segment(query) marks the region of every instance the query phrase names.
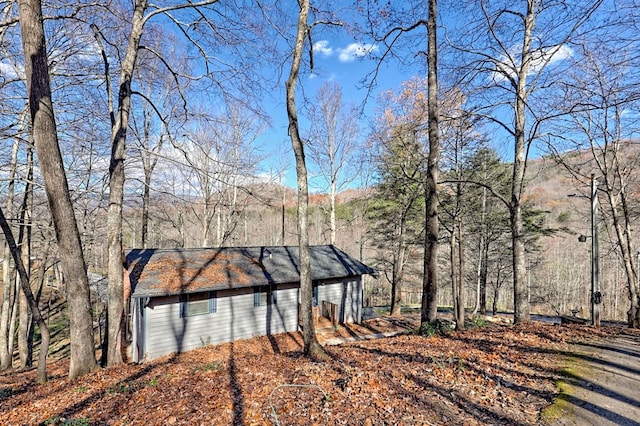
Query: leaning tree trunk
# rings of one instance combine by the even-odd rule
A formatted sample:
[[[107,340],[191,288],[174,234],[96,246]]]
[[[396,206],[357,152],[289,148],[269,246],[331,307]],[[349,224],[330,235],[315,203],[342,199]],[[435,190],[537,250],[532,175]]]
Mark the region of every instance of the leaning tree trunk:
[[[96,365],[93,338],[93,331],[87,273],[81,243],[57,137],[57,133],[52,101],[41,4],[40,0],[18,0],[19,16],[25,62],[25,73],[32,127],[33,136],[55,229],[68,291],[68,297],[70,324],[70,357],[69,378],[76,378],[94,369]],[[36,305],[31,309],[35,317],[39,315]],[[30,287],[26,286],[25,292],[30,293]],[[21,279],[28,279],[25,272]]]
[[[18,308],[19,312],[18,319],[18,348],[20,364],[23,369],[32,367],[33,351],[32,341],[29,341],[29,337],[32,331],[32,327],[33,319],[32,314],[29,308],[29,303],[26,296],[23,291],[19,291],[19,297]],[[29,271],[30,269],[29,263],[25,262],[25,259],[23,255],[23,261],[25,269]],[[22,280],[19,277],[17,279]]]
[[[37,370],[37,383],[43,383],[47,381],[46,368],[46,360],[48,355],[50,336],[49,330],[41,314],[29,284],[30,280],[20,255],[20,251],[16,243],[9,225],[2,209],[0,207],[0,224],[18,271],[19,276],[22,289],[26,297],[34,319],[40,328],[41,336],[41,344]]]
[[[27,176],[25,186],[25,192],[23,202],[20,211],[20,228],[18,240],[21,248],[21,253],[23,261],[23,265],[30,277],[31,273],[31,247],[32,231],[31,227],[33,203],[33,187],[31,183],[33,180],[33,150],[30,145],[27,150]],[[22,368],[30,368],[32,365],[33,349],[33,316],[29,306],[29,302],[24,291],[19,291],[19,322],[18,339],[19,357]],[[31,286],[30,282],[25,285]]]
[[[308,190],[307,173],[303,143],[299,133],[297,112],[295,99],[296,95],[296,87],[305,40],[310,29],[308,25],[308,18],[310,6],[310,0],[299,0],[300,11],[298,17],[297,32],[291,67],[288,79],[286,83],[286,105],[289,124],[288,130],[295,156],[298,188],[298,232],[301,291],[301,311],[303,331],[304,353],[314,358],[325,356],[325,351],[319,343],[316,336],[312,311],[312,305],[313,291],[311,275],[308,234]]]

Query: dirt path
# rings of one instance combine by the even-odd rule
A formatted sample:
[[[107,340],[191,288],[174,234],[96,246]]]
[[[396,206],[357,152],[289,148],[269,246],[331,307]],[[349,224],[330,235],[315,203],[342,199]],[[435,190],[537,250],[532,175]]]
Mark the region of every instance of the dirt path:
[[[611,425],[640,426],[640,335],[623,334],[613,338],[597,342],[576,344],[573,348],[575,354],[567,359],[566,371],[567,380],[560,384],[561,393],[551,408],[547,410],[550,420],[549,424],[554,426],[585,425],[604,426]]]

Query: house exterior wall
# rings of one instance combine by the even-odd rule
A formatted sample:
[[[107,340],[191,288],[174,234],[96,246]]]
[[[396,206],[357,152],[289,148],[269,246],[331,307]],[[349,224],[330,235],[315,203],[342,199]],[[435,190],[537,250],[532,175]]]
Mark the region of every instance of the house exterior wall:
[[[254,289],[250,288],[217,291],[216,312],[200,315],[181,317],[180,296],[171,296],[133,299],[133,327],[132,360],[136,362],[146,359],[152,359],[175,352],[182,352],[203,346],[298,330],[299,283],[272,286],[276,291],[276,303],[270,305],[254,306]],[[320,303],[324,300],[338,305],[340,322],[361,322],[362,290],[360,277],[352,278],[318,284],[318,299]]]
[[[131,316],[132,320],[131,325],[131,343],[130,347],[131,359],[134,362],[138,362],[143,359],[144,355],[145,331],[144,327],[145,321],[143,316],[145,312],[144,306],[150,300],[147,298],[133,298],[130,306],[131,308]]]
[[[298,287],[293,285],[277,285],[276,304],[259,306],[254,306],[254,295],[253,288],[217,291],[217,311],[213,313],[184,317],[180,316],[180,296],[155,297],[150,299],[144,310],[144,331],[140,334],[144,340],[143,358],[151,359],[174,352],[182,352],[202,346],[297,330]]]
[[[343,280],[327,282],[322,282],[318,284],[318,305],[325,301],[338,305],[338,317],[340,322],[345,323],[357,323],[361,322],[362,314],[362,292],[361,277],[353,277]]]

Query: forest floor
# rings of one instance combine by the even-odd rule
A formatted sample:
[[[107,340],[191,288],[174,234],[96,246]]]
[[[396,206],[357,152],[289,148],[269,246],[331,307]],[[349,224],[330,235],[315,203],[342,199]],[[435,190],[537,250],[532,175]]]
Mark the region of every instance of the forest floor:
[[[615,336],[631,336],[637,343],[640,333],[617,326],[594,328],[583,325],[555,325],[536,322],[516,327],[504,321],[492,322],[442,336],[423,337],[412,333],[418,322],[414,314],[399,318],[381,316],[360,324],[321,329],[319,336],[329,354],[325,361],[312,361],[302,356],[302,339],[298,332],[200,348],[186,353],[171,355],[138,365],[130,364],[96,371],[74,381],[67,380],[68,358],[52,359],[48,371],[51,380],[43,385],[36,384],[34,370],[0,373],[0,425],[64,424],[69,425],[242,425],[452,425],[527,425],[550,424],[557,420],[559,411],[548,409],[559,396],[558,384],[567,379],[567,360],[574,358],[576,345],[602,344]],[[399,333],[391,338],[379,336]]]

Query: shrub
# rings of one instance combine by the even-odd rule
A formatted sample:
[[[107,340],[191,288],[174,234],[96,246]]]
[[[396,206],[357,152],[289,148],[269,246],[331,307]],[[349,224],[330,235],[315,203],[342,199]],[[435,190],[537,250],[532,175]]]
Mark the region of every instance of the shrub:
[[[451,323],[436,319],[435,321],[428,323],[422,324],[419,329],[418,334],[422,336],[443,336],[448,334],[452,330]]]

